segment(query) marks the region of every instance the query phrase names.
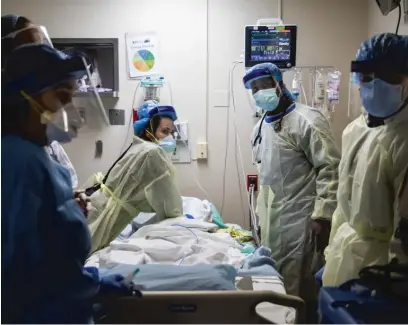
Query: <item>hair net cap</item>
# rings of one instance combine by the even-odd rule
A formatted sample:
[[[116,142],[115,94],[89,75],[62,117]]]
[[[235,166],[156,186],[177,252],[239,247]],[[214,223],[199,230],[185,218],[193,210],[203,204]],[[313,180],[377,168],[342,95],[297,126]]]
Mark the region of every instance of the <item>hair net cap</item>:
[[[134,134],[137,136],[141,136],[145,130],[148,126],[150,119],[148,118],[144,118],[134,122],[133,126],[134,132]]]
[[[406,73],[408,73],[408,36],[398,35],[391,33],[384,33],[372,37],[361,44],[356,56],[356,65],[362,61],[368,61],[373,64],[371,66],[385,65],[391,69]]]
[[[134,123],[133,126],[135,135],[139,136],[143,134],[144,130],[148,127],[150,119],[156,116],[160,116],[167,117],[175,121],[177,120],[177,115],[174,107],[161,105],[158,101],[150,100],[142,104],[138,110],[137,113],[139,120]]]
[[[158,102],[154,100],[148,100],[141,105],[137,111],[138,118],[140,119],[151,118],[149,114],[150,111],[154,108],[160,105],[159,102]]]
[[[10,100],[21,99],[21,90],[32,96],[39,94],[56,85],[67,80],[78,79],[87,74],[86,69],[82,57],[78,56],[69,56],[60,51],[43,44],[29,44],[20,47],[13,51],[7,63],[2,76],[6,80],[2,87],[3,100]]]
[[[149,120],[155,116],[160,116],[167,117],[175,121],[177,120],[177,115],[175,110],[173,106],[170,106],[162,105],[156,101],[152,100],[149,100],[142,104],[140,108],[139,108],[137,112],[139,120],[140,119],[145,119],[145,118],[149,119]]]
[[[262,63],[254,66],[247,71],[243,79],[244,84],[246,89],[250,89],[251,87],[252,82],[258,79],[263,78],[269,76],[273,77],[278,81],[282,81],[283,79],[282,73],[281,71],[275,64],[271,63]]]

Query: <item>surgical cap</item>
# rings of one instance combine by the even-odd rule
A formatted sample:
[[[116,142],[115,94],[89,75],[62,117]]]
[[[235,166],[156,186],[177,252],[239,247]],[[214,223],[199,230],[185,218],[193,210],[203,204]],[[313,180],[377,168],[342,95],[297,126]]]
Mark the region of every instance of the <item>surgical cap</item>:
[[[275,65],[271,63],[263,63],[256,65],[248,70],[245,75],[243,79],[244,84],[246,89],[250,89],[253,81],[266,77],[273,77],[278,81],[282,81],[283,79],[282,74],[279,68]]]
[[[356,61],[353,61],[351,71],[353,72],[370,73],[375,72],[376,68],[380,66],[385,67],[391,71],[400,72],[408,74],[408,36],[397,35],[390,33],[383,33],[385,34],[376,35],[362,43],[356,55]]]
[[[275,78],[278,82],[283,81],[283,76],[281,71],[275,64],[271,63],[263,63],[256,65],[248,70],[243,78],[243,82],[246,89],[251,89],[251,85],[253,81],[267,77],[271,77]],[[290,99],[294,100],[293,96],[283,83],[283,93]]]
[[[55,49],[43,44],[29,44],[20,47],[13,51],[12,54],[8,60],[3,73],[2,96],[2,100],[7,103],[15,103],[23,99],[20,91],[25,91],[28,95],[33,96],[40,94],[49,89],[61,83],[69,80],[78,79],[86,75],[86,70],[81,56],[69,56]]]
[[[150,100],[142,104],[140,108],[138,109],[137,113],[139,120],[134,123],[133,126],[134,130],[134,134],[138,136],[142,135],[148,125],[150,120],[155,116],[160,116],[167,117],[175,121],[177,120],[177,115],[174,107],[161,105],[158,101]]]

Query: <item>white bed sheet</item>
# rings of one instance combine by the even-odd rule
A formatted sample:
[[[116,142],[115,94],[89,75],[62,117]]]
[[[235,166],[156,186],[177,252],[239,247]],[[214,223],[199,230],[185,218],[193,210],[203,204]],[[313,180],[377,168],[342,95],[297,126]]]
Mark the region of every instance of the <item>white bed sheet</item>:
[[[246,255],[241,252],[241,246],[228,233],[209,233],[207,230],[215,227],[215,225],[201,220],[193,220],[182,217],[178,218],[168,219],[157,224],[145,226],[138,230],[129,238],[125,240],[114,240],[109,247],[94,254],[87,262],[87,266],[105,267],[120,264],[150,264],[154,263],[184,265],[193,265],[202,263],[209,264],[229,264],[238,268],[242,265]]]
[[[184,265],[193,265],[202,263],[211,264],[230,264],[239,269],[247,255],[240,252],[242,247],[227,233],[209,233],[208,231],[217,228],[214,224],[206,221],[211,221],[209,208],[209,203],[195,198],[183,198],[183,210],[187,213],[193,215],[197,219],[188,219],[183,217],[166,220],[157,224],[149,225],[142,227],[127,239],[115,240],[106,248],[93,254],[87,261],[86,266],[103,267],[120,264],[149,264],[154,263]],[[295,309],[267,303],[258,304],[256,309],[263,316],[274,323],[283,324],[293,324],[295,320]],[[276,276],[252,276],[252,284],[253,290],[266,290],[286,294],[283,282]],[[241,280],[238,276],[237,281]]]

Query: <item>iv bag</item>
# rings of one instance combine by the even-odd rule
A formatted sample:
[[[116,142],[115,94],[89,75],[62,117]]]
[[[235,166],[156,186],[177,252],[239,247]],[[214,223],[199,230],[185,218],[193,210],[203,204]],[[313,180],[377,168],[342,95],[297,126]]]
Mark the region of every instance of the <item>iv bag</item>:
[[[328,99],[329,103],[334,105],[339,103],[340,80],[341,74],[338,70],[331,72],[328,73],[327,78],[327,89]]]
[[[301,74],[299,71],[295,71],[294,76],[292,82],[292,94],[295,98],[296,102],[300,100],[300,94],[302,85],[301,82]]]
[[[314,97],[315,99],[315,105],[321,108],[324,103],[325,99],[325,89],[324,78],[322,73],[318,71],[316,71],[315,91]]]

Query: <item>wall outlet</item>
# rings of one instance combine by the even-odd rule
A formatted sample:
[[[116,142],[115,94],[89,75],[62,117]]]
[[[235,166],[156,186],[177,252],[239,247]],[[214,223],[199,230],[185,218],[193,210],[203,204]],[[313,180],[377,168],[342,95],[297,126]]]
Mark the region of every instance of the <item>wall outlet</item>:
[[[125,125],[125,110],[119,109],[109,109],[109,120],[111,125]]]
[[[203,143],[197,143],[197,158],[198,160],[207,159],[207,143],[205,142],[201,142]]]
[[[247,175],[247,190],[249,191],[251,185],[255,186],[254,187],[254,189],[255,193],[258,189],[258,175]]]

